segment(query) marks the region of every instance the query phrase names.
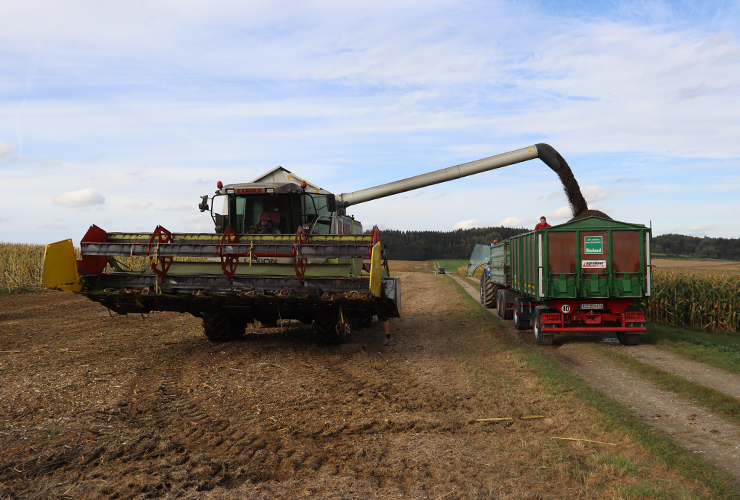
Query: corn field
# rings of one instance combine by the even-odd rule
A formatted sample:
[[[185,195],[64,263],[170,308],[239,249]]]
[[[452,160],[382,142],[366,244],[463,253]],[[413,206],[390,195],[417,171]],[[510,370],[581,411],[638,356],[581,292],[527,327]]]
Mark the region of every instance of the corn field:
[[[727,271],[722,273],[687,271],[655,271],[652,277],[652,296],[645,304],[648,320],[679,326],[698,327],[708,331],[740,332],[740,273]]]
[[[37,245],[10,243],[0,243],[0,293],[12,293],[24,290],[42,289],[41,280],[41,272],[45,246]]]
[[[45,245],[6,243],[0,242],[0,294],[15,293],[23,291],[38,290],[43,289],[41,278]],[[135,270],[146,270],[150,268],[150,261],[149,257],[133,256],[134,257],[115,259],[121,268]],[[177,257],[174,261],[206,261],[205,257]],[[77,258],[80,258],[79,248],[75,248]]]

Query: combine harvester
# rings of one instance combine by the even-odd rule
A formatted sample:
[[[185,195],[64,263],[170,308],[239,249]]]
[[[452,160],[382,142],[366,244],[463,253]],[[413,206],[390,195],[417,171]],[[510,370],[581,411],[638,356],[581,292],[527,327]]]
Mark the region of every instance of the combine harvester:
[[[72,239],[53,243],[46,248],[42,278],[46,287],[80,294],[120,314],[174,311],[201,316],[205,335],[212,341],[230,341],[243,335],[249,322],[272,324],[281,319],[294,319],[314,326],[319,342],[338,343],[349,333],[350,325],[365,326],[376,316],[381,320],[401,316],[401,285],[398,277],[391,277],[377,227],[365,235],[361,223],[346,215],[346,207],[537,158],[541,159],[562,178],[571,171],[560,155],[546,143],[530,147],[358,191],[337,196],[307,183],[279,167],[250,183],[221,185],[213,197],[203,196],[199,207],[202,212],[210,210],[216,232],[206,234],[174,233],[159,225],[152,233],[107,232],[93,224],[80,242],[81,260],[76,260]],[[131,264],[135,256],[149,259],[149,269],[136,271]],[[214,213],[215,206],[224,206],[220,213]]]

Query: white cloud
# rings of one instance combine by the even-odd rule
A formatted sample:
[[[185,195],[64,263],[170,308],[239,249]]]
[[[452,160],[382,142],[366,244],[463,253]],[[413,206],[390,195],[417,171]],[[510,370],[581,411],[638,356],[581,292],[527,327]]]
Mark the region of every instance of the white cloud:
[[[138,201],[133,203],[130,207],[134,210],[145,210],[152,206],[152,202],[151,201],[147,201],[141,200],[143,201]]]
[[[458,222],[453,225],[453,230],[462,229],[469,229],[479,227],[487,227],[485,221],[470,219],[471,220],[466,220]]]
[[[46,168],[58,168],[64,165],[63,164],[62,162],[58,160],[50,159],[51,160],[46,160],[39,162],[39,166]]]
[[[70,207],[87,207],[97,205],[105,204],[105,198],[97,191],[91,188],[82,189],[82,190],[67,192],[58,196],[53,199],[54,204]]]
[[[192,215],[189,215],[181,217],[182,222],[198,222],[202,223],[205,221],[207,222],[211,220],[210,216],[209,216],[202,214],[196,214]]]
[[[690,233],[694,233],[707,231],[709,230],[716,229],[717,225],[696,225],[698,226],[693,226],[688,228],[688,232]]]
[[[582,194],[587,202],[588,203],[604,200],[610,198],[611,196],[610,192],[605,188],[601,186],[595,185],[590,185],[588,186],[583,186],[581,189]]]
[[[39,229],[51,231],[67,230],[67,227],[63,219],[56,219],[39,226]]]
[[[195,209],[195,205],[178,204],[174,204],[170,204],[162,210],[169,211],[188,211],[193,210]]]
[[[555,219],[568,219],[572,218],[572,214],[571,210],[569,206],[564,206],[559,208],[554,211],[549,212],[545,214],[548,220]]]
[[[499,225],[506,227],[521,227],[527,220],[527,219],[519,217],[514,216],[510,216],[500,221]]]
[[[14,149],[14,145],[3,141],[0,141],[0,159],[1,159],[5,157],[11,153]]]

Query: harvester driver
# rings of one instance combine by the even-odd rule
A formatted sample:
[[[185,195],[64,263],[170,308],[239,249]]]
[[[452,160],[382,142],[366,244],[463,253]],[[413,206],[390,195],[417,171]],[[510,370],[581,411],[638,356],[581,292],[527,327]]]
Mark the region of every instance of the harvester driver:
[[[259,214],[258,218],[257,227],[259,233],[281,234],[280,228],[280,215],[275,210],[275,206],[274,202],[270,202],[267,209]]]

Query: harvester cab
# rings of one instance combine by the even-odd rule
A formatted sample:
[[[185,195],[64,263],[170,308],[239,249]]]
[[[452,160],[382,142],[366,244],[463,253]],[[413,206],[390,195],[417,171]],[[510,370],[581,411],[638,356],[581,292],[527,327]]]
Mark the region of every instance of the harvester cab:
[[[210,209],[216,232],[222,235],[228,226],[238,233],[259,234],[295,234],[301,229],[307,234],[362,234],[362,225],[350,217],[337,215],[335,195],[320,189],[308,190],[304,180],[301,186],[294,183],[261,182],[221,185],[211,199]],[[209,210],[209,198],[205,194],[199,207],[201,211]],[[215,212],[217,207],[221,207],[220,212]]]
[[[348,206],[538,158],[561,176],[567,165],[553,148],[544,143],[354,192],[334,195],[279,167],[248,183],[223,185],[219,180],[215,196],[202,195],[199,210],[211,212],[215,233],[174,233],[159,225],[152,233],[112,233],[92,225],[81,241],[78,261],[71,239],[47,245],[42,279],[46,287],[83,295],[120,314],[175,310],[202,318],[205,335],[212,341],[229,341],[244,335],[248,323],[275,324],[278,320],[293,319],[313,325],[319,342],[339,343],[353,327],[368,325],[375,316],[382,321],[401,315],[401,281],[391,276],[378,228],[365,232],[359,222],[345,215]],[[146,265],[133,265],[134,257],[142,258]]]

